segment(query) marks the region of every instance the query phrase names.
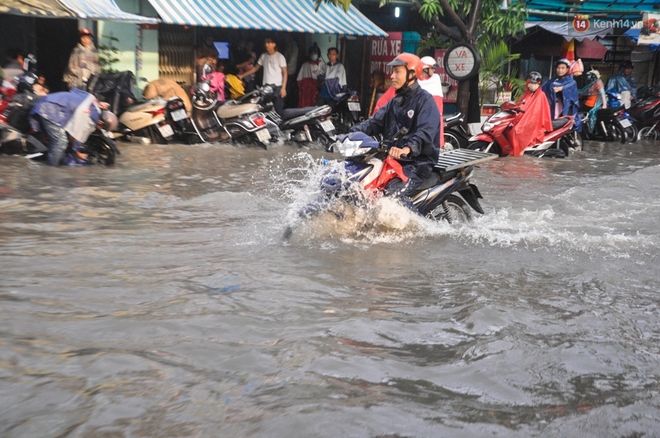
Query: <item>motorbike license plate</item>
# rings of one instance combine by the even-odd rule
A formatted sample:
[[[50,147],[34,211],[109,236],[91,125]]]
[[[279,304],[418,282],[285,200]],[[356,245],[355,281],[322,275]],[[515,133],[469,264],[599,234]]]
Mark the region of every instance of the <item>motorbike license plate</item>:
[[[361,107],[359,102],[348,102],[348,107],[349,111],[355,111],[359,112],[361,111]]]
[[[321,128],[326,132],[334,131],[335,129],[335,127],[331,120],[325,120],[321,122],[320,121]]]
[[[158,129],[163,137],[168,138],[173,136],[174,132],[172,128],[169,124],[164,124],[166,125],[159,125]]]
[[[630,127],[631,125],[631,124],[630,120],[626,119],[621,119],[620,121],[620,125],[624,128]]]
[[[270,140],[271,138],[270,132],[266,129],[262,129],[255,132],[258,140],[261,142],[265,142]]]
[[[171,113],[172,117],[172,119],[176,122],[186,118],[187,116],[185,109],[178,109],[180,110],[176,110]]]

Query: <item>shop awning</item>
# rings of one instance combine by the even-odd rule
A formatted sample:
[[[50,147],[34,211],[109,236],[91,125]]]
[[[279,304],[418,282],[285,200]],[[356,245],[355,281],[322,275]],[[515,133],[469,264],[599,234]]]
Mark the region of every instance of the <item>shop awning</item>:
[[[122,11],[117,5],[114,0],[60,0],[63,5],[75,12],[76,16],[83,19],[103,20],[120,21],[138,23],[148,23],[155,24],[159,21],[155,18],[141,16]]]
[[[597,38],[601,38],[613,33],[612,27],[598,27],[594,26],[579,32],[574,29],[572,23],[567,22],[539,21],[529,21],[525,23],[526,32],[536,27],[541,28],[547,31],[560,36],[567,40],[575,39],[577,41],[581,41],[585,39],[593,40]]]
[[[0,4],[0,13],[23,16],[42,18],[76,18],[75,14],[62,6],[55,0],[3,0]]]
[[[387,36],[387,34],[364,16],[352,5],[346,13],[342,8],[323,2],[317,12],[314,0],[149,0],[165,24],[189,25],[226,28],[332,34],[360,36]]]

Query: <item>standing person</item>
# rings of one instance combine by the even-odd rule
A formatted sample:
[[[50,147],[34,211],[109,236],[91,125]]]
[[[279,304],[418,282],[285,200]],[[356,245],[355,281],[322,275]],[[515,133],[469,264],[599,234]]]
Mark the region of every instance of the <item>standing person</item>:
[[[116,117],[111,113],[105,110],[102,118],[102,109],[106,109],[110,106],[106,102],[99,103],[95,97],[91,94],[76,88],[68,92],[58,92],[46,95],[37,102],[30,112],[30,125],[33,130],[46,135],[49,139],[49,150],[46,163],[54,167],[63,164],[83,164],[88,156],[78,151],[80,147],[97,127],[101,127],[105,123],[109,130],[116,129]]]
[[[551,117],[555,119],[561,116],[574,115],[574,123],[577,131],[581,132],[582,127],[580,117],[578,116],[579,104],[577,83],[569,72],[571,64],[569,60],[562,58],[555,65],[557,77],[549,80],[541,87],[546,95],[550,106]]]
[[[523,113],[521,117],[512,128],[505,132],[505,135],[509,141],[512,149],[510,155],[517,156],[521,156],[526,148],[541,142],[546,132],[552,131],[552,120],[550,114],[550,107],[546,96],[544,92],[540,90],[542,80],[542,76],[539,72],[533,71],[527,75],[525,92],[519,99],[517,103]]]
[[[296,40],[291,32],[288,32],[284,34],[285,49],[283,53],[287,61],[287,70],[288,74],[287,85],[287,97],[286,101],[287,107],[295,107],[297,103],[297,96],[298,94],[297,89],[296,76],[298,64],[299,48]]]
[[[90,76],[99,74],[101,70],[99,62],[99,55],[92,39],[93,35],[90,29],[83,28],[79,30],[80,36],[80,42],[72,51],[69,60],[67,71],[64,76],[64,80],[70,88],[78,88],[82,90],[86,89],[87,80]]]
[[[254,43],[250,41],[241,40],[238,45],[238,49],[236,53],[236,68],[239,74],[245,73],[254,67],[257,57],[255,52],[253,51]],[[255,88],[254,80],[256,75],[252,74],[242,78],[244,90],[247,92],[253,91]]]
[[[586,73],[586,77],[589,82],[583,88],[578,91],[578,95],[587,97],[583,105],[588,108],[588,118],[589,132],[594,133],[598,110],[607,108],[607,103],[604,84],[600,78],[600,73],[596,70],[593,69]]]
[[[270,84],[274,86],[274,91],[276,96],[275,107],[276,112],[282,114],[284,107],[284,99],[287,95],[286,88],[288,76],[287,69],[287,63],[284,55],[278,52],[276,43],[272,37],[266,37],[264,41],[266,52],[261,54],[255,66],[246,72],[238,75],[240,79],[251,74],[255,73],[263,66],[264,68],[262,85]]]
[[[614,89],[621,93],[623,103],[625,108],[629,108],[632,100],[636,99],[637,91],[636,82],[632,75],[634,67],[633,63],[630,61],[625,61],[620,66],[618,74],[609,79],[606,87],[607,91]]]
[[[316,105],[327,104],[334,108],[335,102],[334,97],[339,93],[341,89],[347,86],[346,73],[344,66],[339,60],[339,53],[337,47],[332,47],[327,50],[328,62],[323,66],[322,75],[322,80],[321,89],[319,93],[319,98]]]
[[[404,127],[409,131],[397,140],[396,144],[391,146],[388,153],[390,157],[400,160],[405,178],[393,178],[386,187],[385,193],[399,198],[411,209],[413,204],[408,196],[431,174],[433,166],[437,163],[439,156],[440,128],[440,118],[434,101],[431,95],[420,87],[418,80],[422,73],[422,63],[419,57],[410,53],[402,53],[387,65],[393,68],[390,78],[396,95],[372,117],[361,123],[352,127],[350,132],[362,132],[371,136],[381,134],[389,141]]]
[[[319,81],[319,77],[324,66],[320,56],[320,49],[315,43],[310,48],[308,52],[308,61],[301,66],[297,79],[299,97],[297,106],[301,108],[315,105],[318,95]]]

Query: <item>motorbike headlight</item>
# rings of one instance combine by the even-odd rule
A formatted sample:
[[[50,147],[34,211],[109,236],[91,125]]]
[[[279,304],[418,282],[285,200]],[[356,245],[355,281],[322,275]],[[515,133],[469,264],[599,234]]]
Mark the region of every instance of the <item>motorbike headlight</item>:
[[[209,92],[210,90],[210,85],[206,82],[202,82],[204,83],[200,84],[200,89],[204,92]]]
[[[338,143],[336,149],[340,152],[342,156],[347,157],[353,157],[363,155],[367,153],[373,149],[370,147],[362,147],[362,141],[354,141],[347,139],[342,142]]]
[[[492,129],[494,125],[493,124],[488,122],[484,122],[484,123],[482,126],[482,131],[484,132],[488,132]]]

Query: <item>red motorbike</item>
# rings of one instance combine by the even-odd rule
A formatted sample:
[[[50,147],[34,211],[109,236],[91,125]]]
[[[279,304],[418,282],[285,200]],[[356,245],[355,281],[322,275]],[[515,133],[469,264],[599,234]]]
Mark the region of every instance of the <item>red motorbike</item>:
[[[499,111],[487,119],[482,126],[482,132],[468,139],[468,149],[490,152],[505,156],[512,154],[513,148],[505,134],[517,123],[524,113],[515,102],[506,102],[501,106]],[[570,151],[582,150],[583,141],[580,133],[574,130],[574,116],[562,116],[552,121],[552,131],[547,132],[540,143],[525,148],[524,153],[537,157],[553,157],[562,158],[568,156]]]
[[[657,140],[660,136],[660,132],[658,126],[660,123],[660,92],[655,93],[634,103],[627,111],[630,116],[636,120],[639,128],[637,139]]]
[[[8,106],[12,100],[17,90],[15,85],[6,80],[2,80],[0,84],[0,123],[7,124],[6,114]]]

